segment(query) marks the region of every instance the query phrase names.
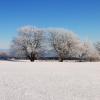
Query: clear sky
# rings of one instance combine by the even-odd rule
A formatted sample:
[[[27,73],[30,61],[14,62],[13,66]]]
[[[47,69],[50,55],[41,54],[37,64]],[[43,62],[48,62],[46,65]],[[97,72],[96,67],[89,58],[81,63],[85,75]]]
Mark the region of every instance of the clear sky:
[[[100,0],[0,0],[0,48],[9,48],[9,44],[10,44],[13,37],[17,35],[17,29],[22,26],[27,25],[34,25],[38,27],[44,27],[42,28],[51,27],[63,27],[73,31],[78,34],[79,37],[81,37],[81,39],[87,39],[87,38],[93,41],[95,41],[100,40]]]

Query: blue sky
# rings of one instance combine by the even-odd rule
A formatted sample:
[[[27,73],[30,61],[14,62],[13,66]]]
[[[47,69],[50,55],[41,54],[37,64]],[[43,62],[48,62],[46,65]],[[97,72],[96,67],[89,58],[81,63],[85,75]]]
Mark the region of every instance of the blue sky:
[[[82,39],[89,39],[93,41],[95,41],[100,40],[100,0],[0,0],[0,48],[9,48],[9,46],[13,37],[15,37],[17,34],[17,29],[25,25],[34,25],[38,27],[44,27],[42,28],[51,27],[62,27],[71,30],[77,34]]]

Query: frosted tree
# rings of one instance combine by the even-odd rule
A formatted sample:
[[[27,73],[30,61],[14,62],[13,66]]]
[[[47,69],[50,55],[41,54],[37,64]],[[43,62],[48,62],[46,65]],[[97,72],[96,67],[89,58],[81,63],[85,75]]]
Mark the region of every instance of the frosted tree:
[[[100,42],[99,40],[96,44],[95,42],[95,46],[97,50],[99,53],[100,56]]]
[[[51,45],[56,52],[60,62],[64,62],[63,61],[66,57],[70,57],[74,55],[77,47],[78,42],[79,44],[79,39],[77,38],[73,32],[65,30],[66,29],[61,29],[57,28],[59,29],[48,29],[48,31],[50,34],[50,41]]]
[[[84,41],[86,42],[82,42],[79,46],[78,49],[79,51],[78,52],[80,60],[92,61],[96,61],[99,60],[98,51],[97,51],[92,43],[88,41]]]
[[[43,35],[43,31],[41,29],[33,27],[34,26],[25,26],[21,28],[18,30],[19,33],[17,37],[13,39],[11,48],[16,54],[16,56],[21,57],[25,57],[29,59],[29,60],[33,62],[41,52],[42,48],[42,43]]]

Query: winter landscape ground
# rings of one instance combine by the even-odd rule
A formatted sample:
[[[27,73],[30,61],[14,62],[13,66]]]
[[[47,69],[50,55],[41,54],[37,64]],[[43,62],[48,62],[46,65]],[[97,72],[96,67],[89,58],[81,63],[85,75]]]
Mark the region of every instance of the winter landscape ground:
[[[20,62],[0,61],[0,100],[99,100],[100,98],[100,62],[79,62],[81,63],[75,62],[77,63],[71,62],[65,62],[61,63],[57,62],[33,62],[35,63],[29,62],[23,62],[25,61]]]

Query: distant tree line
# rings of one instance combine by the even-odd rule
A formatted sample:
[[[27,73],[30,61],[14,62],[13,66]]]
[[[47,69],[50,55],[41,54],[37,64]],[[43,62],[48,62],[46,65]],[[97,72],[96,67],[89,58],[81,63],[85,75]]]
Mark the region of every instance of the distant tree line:
[[[34,62],[34,60],[42,58],[42,60],[44,56],[49,54],[49,51],[52,51],[52,59],[54,58],[59,60],[59,62],[63,62],[63,60],[68,59],[74,59],[74,60],[78,59],[80,61],[99,61],[100,59],[100,42],[98,42],[94,44],[92,42],[86,41],[81,41],[79,37],[73,32],[62,28],[51,28],[43,29],[31,26],[23,26],[25,27],[21,27],[18,31],[18,36],[15,37],[12,41],[10,51],[13,57],[20,58],[24,58],[28,59],[33,62]],[[46,56],[46,58],[50,58],[49,56]],[[48,53],[45,53],[46,52]]]
[[[8,60],[9,58],[9,54],[5,52],[1,51],[0,54],[0,60]]]

